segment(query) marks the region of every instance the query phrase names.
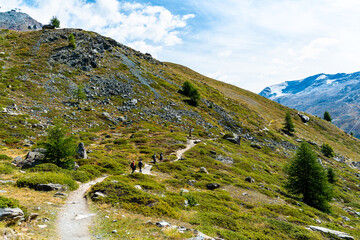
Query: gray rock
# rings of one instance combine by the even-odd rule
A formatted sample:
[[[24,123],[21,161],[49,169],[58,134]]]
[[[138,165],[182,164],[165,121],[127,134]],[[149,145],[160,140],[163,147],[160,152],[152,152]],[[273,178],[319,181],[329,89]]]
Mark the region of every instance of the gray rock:
[[[304,114],[303,114],[299,112],[298,113],[298,114],[301,119],[303,123],[306,123],[310,121],[310,118]]]
[[[209,174],[209,173],[205,167],[200,167],[200,171],[198,172],[203,173]]]
[[[340,238],[342,238],[348,240],[353,240],[355,239],[351,236],[350,236],[346,233],[325,228],[323,227],[313,226],[309,226],[310,230],[322,232],[320,233],[327,233],[327,234],[329,233],[334,235]]]
[[[251,177],[249,176],[245,178],[245,181],[250,183],[254,183],[256,181]]]
[[[31,213],[28,218],[28,222],[30,222],[36,220],[39,215],[38,213]]]
[[[257,149],[261,149],[262,148],[261,145],[260,145],[257,143],[252,142],[250,145],[251,147]]]
[[[87,153],[85,148],[84,143],[80,142],[82,143],[79,143],[77,151],[77,157],[80,159],[87,159]]]
[[[42,153],[40,152],[30,151],[32,152],[28,152],[28,153],[23,161],[19,162],[18,163],[16,166],[24,169],[33,167],[40,164],[44,158],[46,156]]]
[[[156,222],[156,226],[161,227],[169,227],[172,225],[170,223],[163,221],[159,222]]]
[[[59,191],[63,189],[64,187],[64,186],[60,184],[48,183],[46,184],[39,184],[35,185],[34,189],[38,191],[55,191],[53,190]]]
[[[345,216],[341,216],[341,218],[345,221],[350,221],[350,218],[349,218]]]
[[[106,194],[105,194],[101,192],[95,192],[92,197],[92,199],[97,199],[106,197]]]
[[[143,190],[142,189],[140,185],[135,185],[134,187],[139,190]]]
[[[219,188],[220,186],[220,184],[216,183],[210,183],[205,186],[210,190],[213,190]]]
[[[193,186],[194,186],[194,185],[196,182],[196,180],[188,180],[188,185]]]
[[[18,156],[14,158],[12,162],[12,164],[16,165],[24,160],[22,158],[21,156]]]
[[[13,220],[14,218],[23,217],[24,215],[23,211],[19,208],[0,208],[0,221],[3,220]]]
[[[68,196],[68,194],[61,192],[57,192],[52,196],[57,197],[64,198]]]

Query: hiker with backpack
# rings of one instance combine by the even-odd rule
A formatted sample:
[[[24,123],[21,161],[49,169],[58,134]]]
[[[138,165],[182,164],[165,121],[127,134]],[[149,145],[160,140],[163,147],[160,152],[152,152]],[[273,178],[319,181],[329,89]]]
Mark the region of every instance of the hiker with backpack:
[[[131,169],[132,169],[132,173],[131,174],[135,172],[136,168],[136,165],[134,160],[133,160],[130,165]]]
[[[153,157],[152,155],[153,163],[156,164],[156,154],[154,153]]]
[[[163,159],[163,153],[161,152],[160,154],[159,161],[162,161]]]
[[[144,164],[142,163],[142,159],[140,159],[138,164],[139,168],[139,172],[142,172],[142,168]]]

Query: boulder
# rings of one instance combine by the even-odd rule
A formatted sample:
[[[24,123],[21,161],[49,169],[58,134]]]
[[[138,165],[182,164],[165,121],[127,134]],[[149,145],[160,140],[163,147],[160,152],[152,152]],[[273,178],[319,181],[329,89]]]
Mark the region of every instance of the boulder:
[[[298,114],[301,119],[303,123],[306,123],[310,121],[310,118],[307,116],[303,114],[299,113]]]
[[[204,173],[209,174],[209,173],[205,167],[201,167],[199,172],[202,173]]]
[[[221,186],[217,183],[210,183],[205,186],[210,190],[213,190],[218,188]]]
[[[256,181],[251,177],[249,176],[245,178],[245,181],[250,183],[254,183]]]
[[[43,153],[35,151],[30,151],[32,152],[28,152],[28,153],[23,161],[18,162],[16,166],[24,169],[33,167],[40,164],[45,157],[45,156]]]
[[[84,143],[80,142],[82,143],[79,143],[77,151],[77,158],[82,159],[87,159],[87,153],[85,148]]]
[[[340,238],[348,240],[353,240],[355,239],[351,236],[350,236],[346,233],[329,229],[323,227],[313,226],[309,226],[309,229],[315,231],[319,231],[319,232],[328,234],[332,234]]]
[[[193,186],[194,186],[194,185],[196,182],[196,180],[188,180],[188,185]]]
[[[161,227],[169,227],[172,225],[170,223],[163,221],[159,222],[156,222],[156,226]]]
[[[251,147],[257,149],[261,149],[262,147],[257,143],[252,142],[250,145]]]
[[[5,220],[14,220],[16,218],[20,218],[24,216],[24,212],[19,208],[0,208],[0,221]]]
[[[18,156],[14,158],[12,162],[12,165],[13,163],[16,167],[20,162],[24,161],[23,160],[21,156]]]
[[[59,191],[63,189],[63,185],[59,184],[49,183],[45,184],[39,184],[35,185],[34,189],[38,191],[52,191],[54,190]]]

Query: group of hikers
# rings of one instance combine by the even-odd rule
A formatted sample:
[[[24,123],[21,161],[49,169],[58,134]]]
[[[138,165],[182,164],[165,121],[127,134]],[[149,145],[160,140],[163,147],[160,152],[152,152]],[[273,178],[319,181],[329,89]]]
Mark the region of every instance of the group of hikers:
[[[136,165],[135,160],[133,160],[130,165],[131,170],[132,168],[132,172],[131,174],[135,172],[136,168]],[[142,169],[144,165],[142,161],[142,159],[140,159],[138,163],[139,171],[140,172],[142,172]],[[156,164],[157,160],[157,156],[155,152],[153,156],[152,157],[152,161],[153,159],[152,163],[155,164]],[[161,162],[163,159],[163,153],[161,152],[159,156],[159,161]]]

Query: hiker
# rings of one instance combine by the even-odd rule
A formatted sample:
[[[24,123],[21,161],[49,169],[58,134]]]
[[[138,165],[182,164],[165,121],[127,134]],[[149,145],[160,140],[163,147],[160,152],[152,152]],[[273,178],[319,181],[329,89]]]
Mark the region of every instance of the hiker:
[[[139,172],[142,172],[142,168],[144,164],[142,163],[142,159],[140,159],[138,164],[139,168]]]
[[[156,154],[154,153],[153,157],[152,155],[153,163],[156,164]]]
[[[135,172],[136,168],[136,165],[134,160],[133,160],[130,165],[131,169],[132,169],[132,173],[131,174]]]
[[[160,154],[159,161],[162,161],[163,159],[163,153],[161,152]]]

